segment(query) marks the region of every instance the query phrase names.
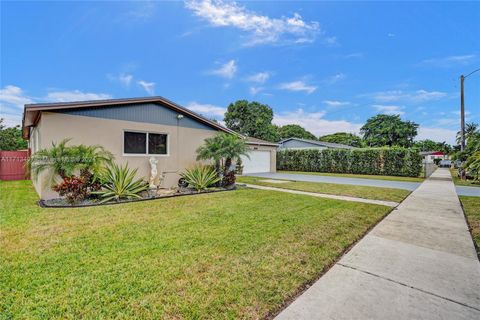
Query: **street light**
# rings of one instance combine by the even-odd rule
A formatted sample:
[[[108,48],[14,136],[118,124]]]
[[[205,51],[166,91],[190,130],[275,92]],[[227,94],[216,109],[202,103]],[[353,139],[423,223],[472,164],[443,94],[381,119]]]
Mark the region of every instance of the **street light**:
[[[464,100],[464,80],[469,76],[478,71],[480,71],[480,68],[479,68],[466,75],[467,76],[461,75],[460,78],[461,98],[461,108],[460,112],[461,116],[461,131],[460,129],[461,137],[461,151],[464,151],[465,147],[465,121]]]

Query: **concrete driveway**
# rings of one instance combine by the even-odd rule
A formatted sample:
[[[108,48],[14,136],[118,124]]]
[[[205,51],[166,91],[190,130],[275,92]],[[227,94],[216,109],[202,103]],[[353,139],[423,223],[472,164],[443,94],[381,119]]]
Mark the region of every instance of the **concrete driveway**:
[[[401,189],[412,191],[419,187],[421,183],[413,182],[382,180],[357,178],[335,177],[331,176],[309,175],[308,174],[284,173],[277,172],[275,173],[255,173],[245,174],[248,176],[254,176],[273,179],[278,179],[313,182],[355,185],[362,186],[366,186]],[[456,186],[456,191],[458,195],[471,196],[480,196],[480,187]]]

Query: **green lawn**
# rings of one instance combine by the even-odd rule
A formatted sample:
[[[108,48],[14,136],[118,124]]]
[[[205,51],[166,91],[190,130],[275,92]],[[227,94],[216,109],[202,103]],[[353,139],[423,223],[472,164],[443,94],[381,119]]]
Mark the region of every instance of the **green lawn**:
[[[382,180],[401,181],[408,182],[423,182],[425,178],[417,177],[411,177],[391,176],[377,175],[355,174],[330,173],[314,172],[310,172],[290,171],[279,171],[279,173],[286,173],[303,174],[310,175],[331,176],[335,177],[358,178],[367,179]]]
[[[283,183],[277,183],[265,182],[262,180],[275,180],[266,178],[247,176],[242,176],[237,178],[238,183],[246,183],[264,186],[274,187],[288,189],[303,191],[320,193],[355,197],[368,199],[381,200],[400,202],[410,194],[410,191],[406,190],[389,188],[384,188],[365,186],[360,186],[324,183],[310,182],[283,180],[288,182]]]
[[[36,204],[36,196],[29,181],[0,182],[0,315],[4,319],[138,318],[142,319],[261,318],[279,309],[285,300],[293,296],[306,284],[314,280],[339,257],[343,251],[390,211],[388,207],[249,189],[108,206],[65,209],[41,209]]]
[[[480,187],[480,183],[476,182],[475,184],[472,180],[462,180],[458,177],[457,170],[458,169],[450,169],[450,170],[454,184],[456,185],[465,186],[476,187]]]
[[[480,201],[480,197],[476,197],[460,196],[461,201],[471,230],[472,236],[476,244],[478,250],[480,250]],[[480,257],[480,251],[478,253]]]

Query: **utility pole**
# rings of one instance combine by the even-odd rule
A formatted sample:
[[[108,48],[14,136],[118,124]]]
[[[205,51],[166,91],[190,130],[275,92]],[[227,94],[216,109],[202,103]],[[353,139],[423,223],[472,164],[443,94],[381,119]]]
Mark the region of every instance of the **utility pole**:
[[[461,98],[461,108],[460,112],[461,120],[461,131],[460,129],[461,137],[461,151],[464,151],[465,147],[465,120],[464,101],[464,79],[465,79],[464,75],[461,75],[460,78]]]

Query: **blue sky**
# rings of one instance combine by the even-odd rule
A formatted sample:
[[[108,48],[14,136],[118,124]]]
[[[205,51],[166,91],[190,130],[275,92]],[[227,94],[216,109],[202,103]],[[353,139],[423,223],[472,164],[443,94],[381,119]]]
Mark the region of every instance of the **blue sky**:
[[[341,131],[356,132],[367,118],[378,113],[398,114],[421,125],[418,137],[453,143],[459,124],[459,76],[480,68],[480,2],[339,2],[291,1],[234,2],[222,1],[151,2],[9,2],[1,1],[1,68],[0,91],[1,115],[10,126],[20,122],[23,104],[47,101],[67,101],[161,95],[209,117],[220,119],[228,104],[238,99],[256,100],[273,107],[276,124],[298,123],[317,135]],[[466,99],[467,121],[480,122],[480,72],[466,79]]]

